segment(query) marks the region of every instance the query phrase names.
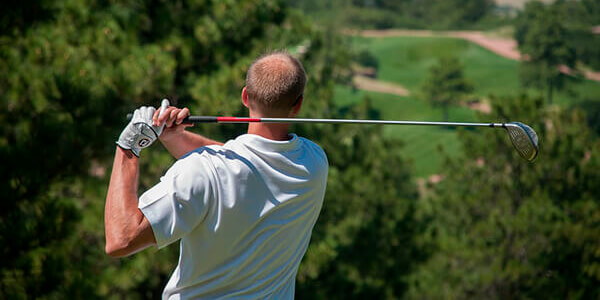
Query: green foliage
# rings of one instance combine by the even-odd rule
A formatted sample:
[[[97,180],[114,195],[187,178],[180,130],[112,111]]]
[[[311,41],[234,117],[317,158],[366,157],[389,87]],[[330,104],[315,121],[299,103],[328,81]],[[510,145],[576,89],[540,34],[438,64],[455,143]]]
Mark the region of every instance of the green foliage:
[[[592,0],[582,0],[584,1],[568,2],[563,3],[563,8],[572,17],[568,19],[568,24],[570,31],[568,38],[569,42],[573,44],[577,52],[577,58],[582,63],[596,70],[600,70],[600,35],[593,32],[593,26],[600,26],[600,2]]]
[[[598,1],[592,0],[582,0],[580,1],[582,9],[586,12],[587,12],[586,17],[586,19],[587,23],[596,25],[600,24],[600,4]]]
[[[552,103],[553,94],[555,90],[562,90],[567,82],[568,75],[561,71],[561,66],[566,66],[574,71],[577,60],[577,50],[569,38],[571,31],[565,20],[569,17],[561,0],[549,5],[534,1],[527,4],[518,21],[515,36],[519,44],[519,50],[527,58],[522,62],[521,73],[521,79],[524,85],[546,90],[548,102]]]
[[[599,192],[600,162],[597,151],[600,143],[585,124],[581,111],[546,109],[542,100],[522,96],[496,99],[491,119],[506,121],[519,120],[532,126],[540,136],[541,154],[534,163],[528,163],[519,157],[503,130],[490,130],[464,131],[461,138],[466,146],[464,158],[449,160],[443,182],[434,187],[433,194],[420,204],[418,216],[432,221],[423,240],[434,248],[432,258],[412,276],[409,298],[484,298],[488,299],[539,298],[549,299],[562,298],[593,299],[600,295],[600,279],[598,269],[600,244],[596,237],[600,231],[600,217],[597,196]]]
[[[591,130],[593,130],[600,137],[600,101],[591,99],[581,102],[577,107],[585,111],[587,123]]]
[[[469,26],[475,24],[485,16],[490,13],[494,5],[494,0],[447,0],[443,1],[429,0],[423,1],[414,1],[411,6],[412,10],[411,14],[416,18],[423,19],[425,23],[437,29],[464,28]]]
[[[366,50],[362,50],[357,54],[356,61],[361,65],[367,67],[371,67],[378,70],[379,64],[377,59],[370,51]]]
[[[442,57],[436,65],[432,66],[429,70],[429,75],[422,87],[422,91],[425,99],[434,105],[442,107],[444,114],[444,121],[448,121],[448,112],[449,106],[457,104],[473,91],[473,85],[464,77],[463,73],[462,66],[456,57]]]
[[[26,0],[24,1],[6,1],[0,8],[0,32],[7,34],[17,34],[21,31],[50,19],[57,9],[57,5],[52,1],[45,0],[35,1]]]
[[[344,11],[342,15],[337,18],[342,19],[342,23],[347,27],[359,29],[386,29],[398,27],[407,28],[422,28],[425,26],[423,20],[416,19],[403,15],[398,11],[373,7],[365,7],[349,6]]]
[[[26,28],[15,29],[14,34],[0,36],[0,86],[4,97],[0,100],[5,108],[0,114],[0,119],[5,125],[1,130],[1,163],[3,167],[1,189],[5,196],[0,214],[0,242],[4,257],[1,269],[2,289],[8,298],[23,296],[25,291],[31,297],[47,295],[58,290],[67,290],[80,283],[68,280],[77,269],[77,262],[69,259],[67,238],[74,233],[75,225],[82,215],[77,202],[71,198],[75,188],[64,184],[76,176],[87,176],[92,158],[105,156],[114,147],[109,141],[113,140],[116,129],[105,124],[120,124],[126,106],[137,105],[136,101],[159,94],[158,90],[170,90],[174,61],[155,46],[136,45],[136,36],[124,29],[115,18],[98,11],[93,17],[80,2],[67,2],[52,16],[55,21]]]
[[[295,1],[287,0],[290,4],[302,9],[317,20],[335,18],[340,19],[344,27],[361,28],[372,28],[381,29],[397,27],[412,28],[449,29],[468,28],[475,25],[487,16],[491,16],[494,5],[494,0],[447,0],[443,1],[431,0],[414,1],[404,0],[349,0],[321,1],[307,0]]]

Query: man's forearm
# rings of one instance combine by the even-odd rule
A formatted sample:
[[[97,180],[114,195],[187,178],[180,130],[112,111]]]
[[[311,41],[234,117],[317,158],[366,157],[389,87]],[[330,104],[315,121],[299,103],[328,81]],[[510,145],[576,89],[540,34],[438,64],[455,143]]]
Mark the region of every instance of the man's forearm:
[[[165,147],[175,158],[179,159],[184,155],[200,147],[211,145],[223,145],[223,143],[204,137],[204,136],[187,131],[183,131],[176,135],[169,135],[159,138],[161,142]]]
[[[132,248],[138,249],[142,249],[152,243],[153,236],[148,242],[149,237],[145,237],[145,242],[139,245],[139,241],[135,241],[138,236],[144,217],[142,213],[138,208],[138,200],[137,195],[139,170],[138,163],[138,158],[128,150],[117,147],[109,186],[106,200],[104,220],[105,218],[106,252],[114,256],[120,256],[127,255]]]

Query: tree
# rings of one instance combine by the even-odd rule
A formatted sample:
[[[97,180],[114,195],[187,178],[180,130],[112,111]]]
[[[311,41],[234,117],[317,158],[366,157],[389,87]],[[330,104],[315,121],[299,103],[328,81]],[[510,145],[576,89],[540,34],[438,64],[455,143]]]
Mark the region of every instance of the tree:
[[[577,107],[585,111],[587,123],[591,130],[595,132],[600,137],[600,99],[584,99],[583,101],[577,104]]]
[[[524,59],[521,64],[521,80],[524,86],[531,86],[541,89],[545,89],[548,102],[552,103],[553,94],[555,90],[561,90],[565,88],[568,76],[565,67],[569,70],[575,70],[577,58],[575,46],[569,42],[570,32],[565,22],[568,18],[563,7],[563,1],[558,1],[550,5],[547,5],[534,1],[526,4],[525,8],[518,21],[515,36],[518,42],[520,51],[523,55]]]
[[[433,106],[439,106],[442,108],[444,121],[448,121],[448,111],[450,106],[458,103],[473,91],[473,85],[464,77],[461,64],[456,57],[444,57],[439,59],[438,63],[432,66],[429,70],[429,75],[422,87],[422,91],[425,100],[430,102]]]
[[[495,4],[493,0],[448,0],[444,1],[430,0],[342,0],[328,1],[302,0],[297,1],[286,0],[290,5],[301,8],[308,14],[314,16],[316,21],[324,20],[328,23],[332,17],[342,19],[345,27],[362,28],[360,29],[376,28],[380,29],[398,27],[445,29],[469,28],[475,25],[487,16],[491,15]]]
[[[598,25],[600,25],[600,4],[598,1],[592,0],[582,0],[581,5],[586,13],[587,13],[587,18],[586,18],[589,24]]]
[[[415,2],[421,13],[426,19],[428,24],[432,24],[435,27],[444,29],[455,28],[464,28],[469,26],[475,24],[484,17],[489,14],[494,6],[494,1],[490,0],[470,0],[466,1],[462,0],[448,0],[444,1],[426,0],[424,1],[415,1]]]
[[[577,51],[576,55],[578,60],[587,66],[600,71],[600,34],[594,32],[600,24],[600,2],[592,0],[583,0],[581,1],[565,2],[563,5],[564,8],[571,17],[566,21],[570,32],[568,37],[569,41]]]
[[[379,66],[378,60],[376,56],[372,54],[369,50],[366,49],[360,50],[356,56],[356,62],[362,66],[365,67],[374,68],[372,69],[377,70]]]
[[[540,137],[540,155],[534,163],[525,162],[512,148],[505,132],[492,130],[462,131],[460,137],[464,144],[465,154],[462,158],[448,160],[445,179],[433,188],[433,195],[420,203],[418,214],[432,220],[423,238],[432,248],[432,257],[413,274],[408,298],[562,299],[569,298],[594,299],[600,297],[600,243],[597,237],[600,232],[600,204],[597,196],[600,192],[600,156],[597,152],[600,142],[587,126],[581,111],[547,109],[542,99],[520,96],[495,99],[492,114],[484,118],[498,120],[520,120],[532,126]]]

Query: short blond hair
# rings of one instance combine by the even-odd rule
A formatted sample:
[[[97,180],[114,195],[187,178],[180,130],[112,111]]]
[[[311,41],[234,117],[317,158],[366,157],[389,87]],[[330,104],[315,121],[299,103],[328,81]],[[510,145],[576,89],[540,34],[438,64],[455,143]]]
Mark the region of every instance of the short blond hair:
[[[299,60],[288,53],[283,51],[278,51],[265,54],[256,59],[249,68],[246,77],[246,91],[249,99],[260,111],[287,112],[292,108],[303,95],[306,82],[306,76],[304,68]]]

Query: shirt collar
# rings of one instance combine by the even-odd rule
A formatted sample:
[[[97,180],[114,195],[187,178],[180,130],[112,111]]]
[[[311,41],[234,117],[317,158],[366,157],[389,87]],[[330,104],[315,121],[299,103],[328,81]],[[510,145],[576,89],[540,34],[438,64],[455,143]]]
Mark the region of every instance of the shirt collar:
[[[299,143],[299,139],[297,135],[293,133],[289,133],[290,140],[281,141],[268,139],[258,135],[252,134],[244,134],[237,137],[236,140],[240,141],[255,148],[256,148],[268,151],[275,151],[280,152],[285,151],[289,151],[297,148]]]

